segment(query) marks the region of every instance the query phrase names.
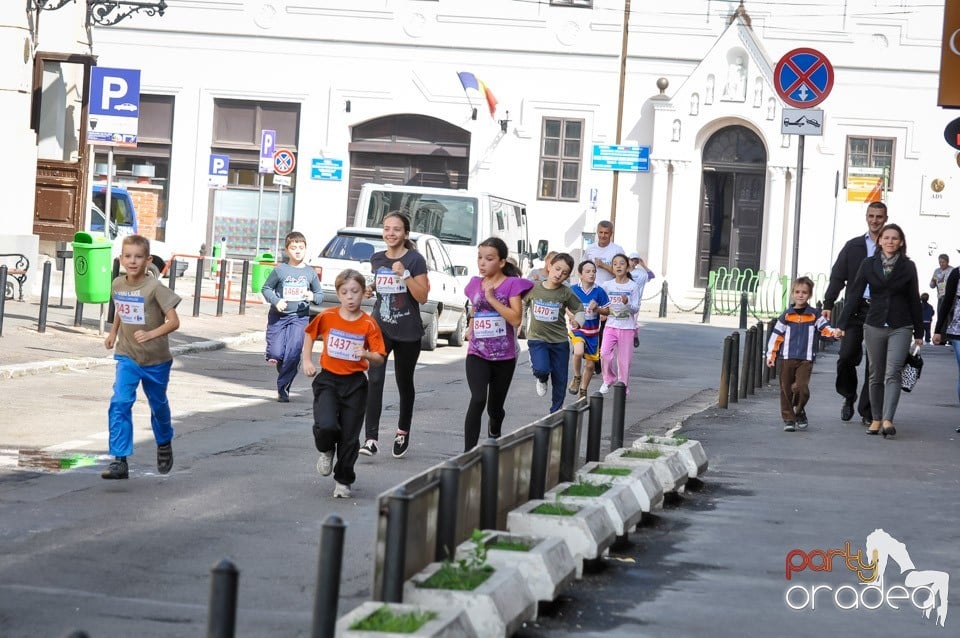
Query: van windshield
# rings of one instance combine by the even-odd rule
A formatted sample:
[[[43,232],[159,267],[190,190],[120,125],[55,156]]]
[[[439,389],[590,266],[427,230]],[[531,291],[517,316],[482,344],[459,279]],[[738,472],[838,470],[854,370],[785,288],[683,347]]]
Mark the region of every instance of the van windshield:
[[[443,242],[451,244],[473,246],[478,242],[476,237],[478,200],[474,197],[441,195],[411,192],[400,192],[373,190],[370,195],[370,199],[365,227],[381,227],[385,215],[392,211],[399,211],[408,215],[411,221],[411,231],[435,235]]]

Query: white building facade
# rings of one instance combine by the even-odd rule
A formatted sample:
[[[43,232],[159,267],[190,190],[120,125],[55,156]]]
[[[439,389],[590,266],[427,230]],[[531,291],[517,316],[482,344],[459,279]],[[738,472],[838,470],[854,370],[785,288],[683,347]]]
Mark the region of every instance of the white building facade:
[[[802,46],[817,49],[830,58],[836,75],[831,95],[823,102],[822,135],[805,137],[798,272],[826,272],[843,242],[864,229],[864,184],[874,172],[885,176],[881,195],[904,232],[922,274],[936,265],[936,254],[960,248],[955,212],[960,164],[943,137],[944,126],[956,115],[936,107],[943,8],[912,0],[842,0],[808,9],[798,3],[675,0],[669,4],[631,3],[621,130],[617,132],[624,0],[517,1],[513,0],[169,0],[164,17],[137,17],[94,32],[93,47],[99,66],[141,69],[141,147],[117,153],[120,178],[136,181],[137,167],[150,166],[145,178],[161,190],[158,235],[183,254],[226,237],[228,254],[249,256],[274,247],[274,237],[292,227],[305,233],[313,253],[338,229],[350,222],[359,184],[370,181],[479,189],[527,203],[531,240],[547,239],[553,249],[579,250],[598,220],[615,217],[617,243],[646,257],[648,265],[669,283],[675,298],[700,296],[708,271],[724,266],[790,273],[794,250],[798,136],[782,134],[784,104],[774,89],[773,68],[784,53]],[[299,164],[282,196],[272,177],[257,174],[262,129],[277,130],[277,146],[293,150]],[[618,173],[592,167],[593,146],[618,144],[650,147],[649,171]],[[207,187],[210,154],[228,154],[231,168],[226,190]],[[492,115],[482,93],[462,87],[457,72],[470,72],[496,96]],[[311,168],[332,165],[342,161],[342,179]],[[94,182],[105,151],[99,148],[89,167]],[[21,234],[31,225],[25,217],[16,222]],[[262,235],[259,247],[250,237],[258,226]]]

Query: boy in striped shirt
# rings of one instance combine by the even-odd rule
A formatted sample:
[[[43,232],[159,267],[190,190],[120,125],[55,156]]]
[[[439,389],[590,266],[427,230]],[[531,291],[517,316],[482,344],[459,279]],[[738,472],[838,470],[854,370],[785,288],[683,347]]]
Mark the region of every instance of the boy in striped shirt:
[[[805,407],[810,397],[809,382],[815,357],[814,342],[817,333],[825,337],[836,337],[839,332],[829,326],[827,319],[821,316],[820,311],[808,305],[814,285],[809,277],[799,277],[791,284],[793,304],[779,317],[772,331],[767,350],[767,367],[774,367],[779,351],[782,360],[780,376],[780,399],[781,415],[784,422],[784,431],[791,432],[807,429],[808,424]]]

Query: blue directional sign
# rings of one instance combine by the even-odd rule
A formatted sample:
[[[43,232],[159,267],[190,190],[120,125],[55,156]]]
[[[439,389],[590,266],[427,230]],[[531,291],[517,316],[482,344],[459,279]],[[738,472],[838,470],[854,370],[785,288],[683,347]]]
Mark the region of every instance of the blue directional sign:
[[[598,145],[593,145],[592,168],[596,170],[609,170],[633,172],[649,172],[650,146]]]
[[[208,169],[208,186],[212,188],[216,188],[220,189],[225,188],[228,182],[229,170],[229,155],[211,154]]]
[[[140,69],[120,69],[101,67],[92,67],[91,74],[87,143],[102,145],[135,148],[137,143],[140,91]]]
[[[809,48],[797,48],[784,55],[777,64],[774,71],[774,83],[777,93],[787,105],[797,108],[809,108],[817,105],[824,101],[831,91],[834,81],[834,70],[826,56],[817,50]]]
[[[319,180],[342,181],[343,173],[343,160],[328,158],[311,158],[311,179]]]

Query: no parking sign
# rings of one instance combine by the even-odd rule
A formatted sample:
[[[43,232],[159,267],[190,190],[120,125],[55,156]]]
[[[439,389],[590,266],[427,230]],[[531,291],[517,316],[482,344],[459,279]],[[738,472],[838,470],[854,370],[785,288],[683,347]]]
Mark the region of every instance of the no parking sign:
[[[834,81],[834,71],[832,65],[823,53],[811,48],[797,48],[785,54],[776,65],[774,72],[774,85],[778,94],[785,103],[796,108],[808,108],[816,106],[826,99],[832,89]]]

